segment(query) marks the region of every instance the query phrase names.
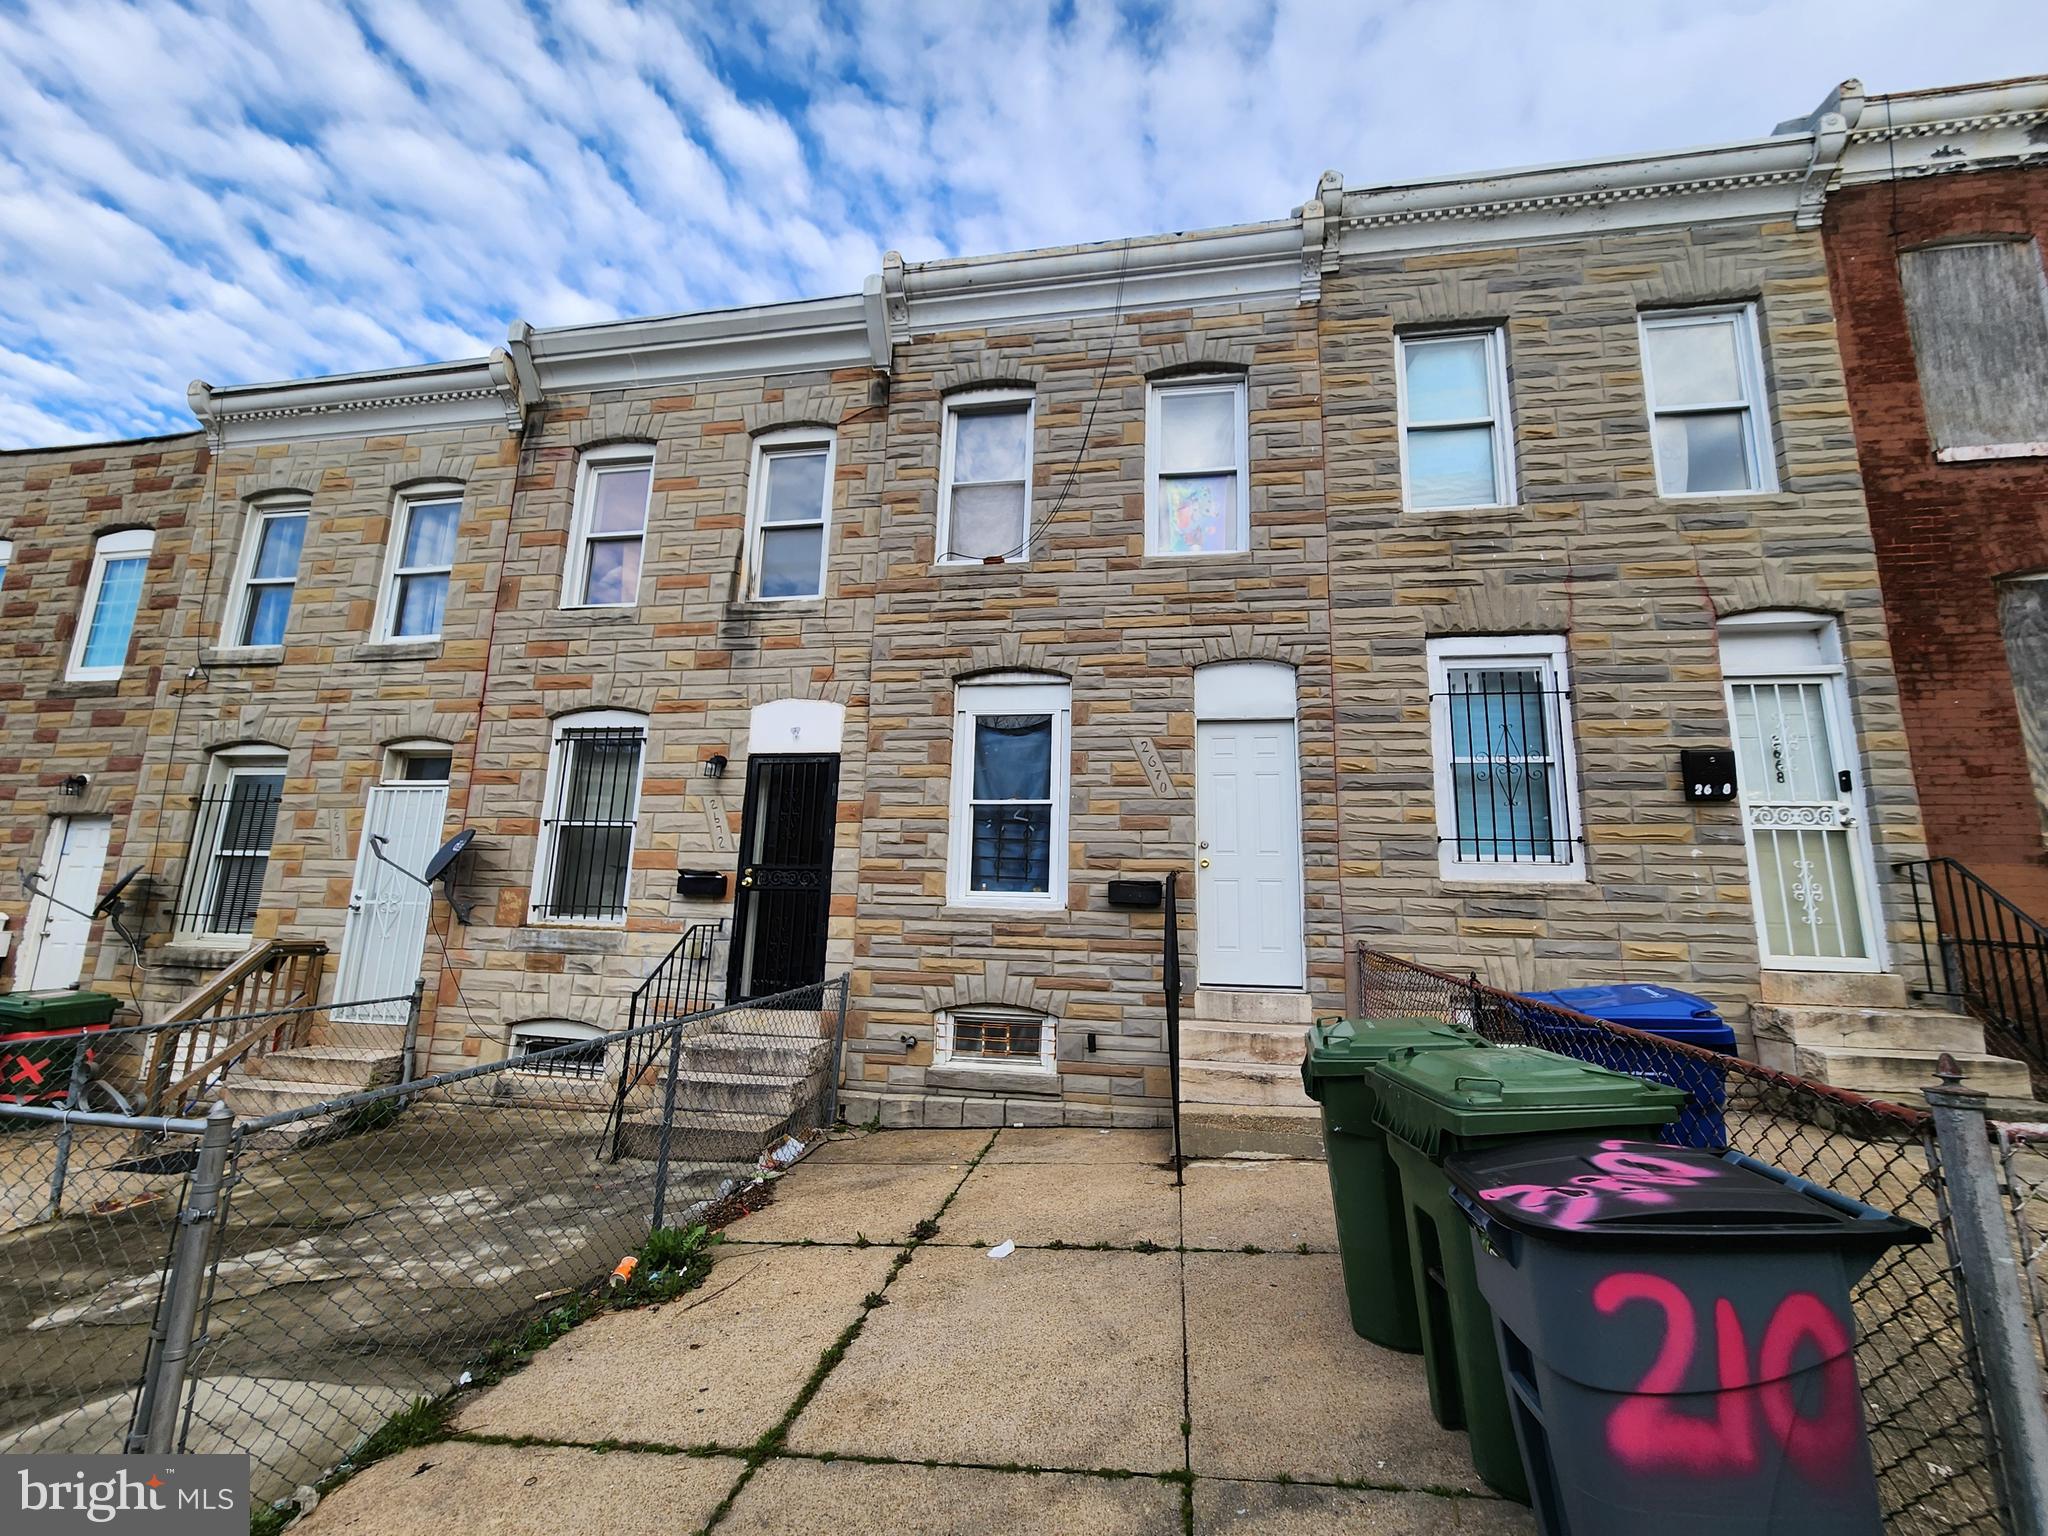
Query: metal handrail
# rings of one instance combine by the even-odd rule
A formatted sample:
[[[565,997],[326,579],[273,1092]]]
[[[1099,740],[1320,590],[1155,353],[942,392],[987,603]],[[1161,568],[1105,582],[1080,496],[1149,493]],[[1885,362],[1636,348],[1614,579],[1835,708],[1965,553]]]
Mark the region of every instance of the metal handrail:
[[[1923,993],[1943,993],[1956,997],[1985,1024],[1994,1044],[2023,1060],[2038,1080],[2048,1079],[2048,926],[2031,916],[1958,860],[1945,856],[1897,862],[1894,870],[1906,878],[1912,896]]]
[[[628,998],[626,1029],[637,1032],[642,1026],[678,1020],[710,1009],[715,945],[725,926],[722,920],[691,925]],[[632,1035],[621,1057],[618,1077],[606,1129],[606,1141],[611,1159],[617,1161],[627,1102],[631,1089],[651,1067],[660,1043],[659,1034]]]

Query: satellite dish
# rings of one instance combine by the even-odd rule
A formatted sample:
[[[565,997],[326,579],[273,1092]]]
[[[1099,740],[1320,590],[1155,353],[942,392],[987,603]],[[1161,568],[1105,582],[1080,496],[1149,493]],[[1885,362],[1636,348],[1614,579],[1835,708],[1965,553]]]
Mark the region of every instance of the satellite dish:
[[[447,840],[429,860],[422,875],[423,882],[430,883],[441,878],[474,840],[475,834],[473,829],[463,828]]]
[[[121,894],[142,872],[142,866],[137,866],[122,874],[117,880],[101,897],[93,910],[94,915],[105,915],[119,906]]]

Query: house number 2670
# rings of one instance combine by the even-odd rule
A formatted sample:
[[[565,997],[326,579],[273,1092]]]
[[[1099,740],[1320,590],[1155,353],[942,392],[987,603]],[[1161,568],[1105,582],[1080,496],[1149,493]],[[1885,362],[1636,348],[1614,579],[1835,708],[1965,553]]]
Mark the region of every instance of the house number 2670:
[[[1855,1383],[1848,1327],[1819,1297],[1805,1291],[1786,1294],[1769,1319],[1752,1369],[1750,1347],[1731,1301],[1718,1297],[1713,1304],[1714,1348],[1718,1388],[1711,1420],[1679,1412],[1673,1397],[1681,1392],[1700,1343],[1695,1303],[1679,1286],[1661,1276],[1623,1271],[1606,1277],[1592,1289],[1593,1306],[1604,1315],[1642,1303],[1662,1310],[1665,1336],[1655,1358],[1631,1394],[1610,1413],[1606,1427],[1607,1446],[1616,1460],[1636,1471],[1725,1476],[1754,1472],[1759,1466],[1759,1429],[1775,1439],[1791,1462],[1812,1481],[1827,1481],[1840,1472],[1860,1439],[1861,1407]],[[1811,1344],[1821,1358],[1821,1400],[1815,1412],[1803,1413],[1794,1391],[1801,1346]]]

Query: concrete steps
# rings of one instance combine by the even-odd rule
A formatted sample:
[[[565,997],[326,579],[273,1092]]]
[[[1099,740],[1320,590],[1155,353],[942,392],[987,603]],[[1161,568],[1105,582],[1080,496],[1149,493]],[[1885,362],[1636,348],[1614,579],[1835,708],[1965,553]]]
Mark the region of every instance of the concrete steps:
[[[1198,988],[1180,1025],[1180,1091],[1183,1150],[1187,1155],[1204,1157],[1256,1152],[1321,1157],[1320,1112],[1301,1087],[1300,1067],[1314,1004],[1307,993]]]
[[[290,1079],[252,1076],[235,1073],[222,1080],[219,1089],[220,1096],[239,1119],[247,1120],[321,1104],[359,1090],[329,1081],[294,1081]]]
[[[1940,1008],[1910,1003],[1904,979],[1896,974],[1765,971],[1761,978],[1762,998],[1751,1006],[1750,1022],[1761,1064],[1874,1097],[1918,1103],[1920,1090],[1935,1084],[1938,1057],[1949,1053],[1963,1070],[1967,1086],[1996,1095],[2031,1097],[2031,1086],[2026,1064],[1988,1053],[1981,1024],[1970,1016]]]
[[[686,1115],[679,1109],[671,1133],[671,1157],[702,1163],[754,1163],[761,1154],[790,1130],[790,1114],[753,1114],[714,1110],[694,1110]],[[659,1113],[628,1118],[621,1124],[620,1155],[643,1160],[656,1160],[660,1151],[661,1117]]]
[[[250,1063],[253,1076],[266,1080],[274,1078],[303,1082],[334,1084],[338,1092],[351,1093],[397,1080],[401,1063],[401,1049],[358,1046],[316,1045],[287,1049],[256,1058]]]

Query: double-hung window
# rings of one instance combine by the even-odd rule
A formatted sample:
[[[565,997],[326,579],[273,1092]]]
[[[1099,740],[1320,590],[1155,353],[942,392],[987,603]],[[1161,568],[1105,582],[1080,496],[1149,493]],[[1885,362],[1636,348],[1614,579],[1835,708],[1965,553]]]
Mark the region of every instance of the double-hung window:
[[[1066,899],[1071,689],[1064,681],[1027,678],[962,684],[957,690],[949,858],[949,897],[955,904],[1018,908],[1064,909]]]
[[[952,396],[946,401],[938,526],[938,559],[943,564],[1025,560],[1029,557],[1033,398],[1027,390],[986,390]]]
[[[413,491],[400,496],[396,506],[387,577],[380,599],[379,637],[393,640],[423,640],[439,638],[443,630],[461,510],[460,488]]]
[[[829,434],[795,430],[767,435],[757,442],[749,525],[749,563],[752,595],[766,600],[813,599],[823,595],[832,481],[833,443]]]
[[[1759,338],[1753,305],[1644,314],[1640,318],[1646,385],[1652,420],[1653,451],[1660,490],[1664,496],[1714,495],[1775,490],[1775,472]]]
[[[594,451],[585,455],[580,468],[563,599],[567,607],[631,607],[637,603],[653,470],[651,450],[639,448]]]
[[[1247,409],[1246,383],[1242,378],[1194,378],[1153,385],[1149,392],[1147,501],[1149,508],[1146,552],[1153,555],[1197,555],[1241,552],[1249,548]]]
[[[302,501],[250,507],[240,560],[236,593],[223,643],[239,647],[281,646],[292,602],[308,523],[308,509]]]
[[[66,678],[75,681],[117,680],[123,670],[143,590],[146,571],[154,536],[151,530],[127,530],[98,537],[81,608],[81,618],[67,668]]]
[[[1514,501],[1513,441],[1503,337],[1498,327],[1481,331],[1400,336],[1399,398],[1404,502],[1411,509],[1507,506]]]
[[[546,922],[620,924],[626,917],[646,727],[644,716],[619,711],[589,711],[564,717],[556,725],[544,801],[532,907],[533,918]]]
[[[187,938],[232,940],[251,934],[258,914],[285,782],[284,755],[268,749],[231,749],[216,753],[209,765],[205,789],[198,799],[177,923],[179,933]]]
[[[1557,636],[1449,637],[1429,642],[1428,653],[1436,805],[1441,871],[1446,877],[1497,880],[1570,880],[1584,877],[1583,840],[1579,824],[1565,643]]]

